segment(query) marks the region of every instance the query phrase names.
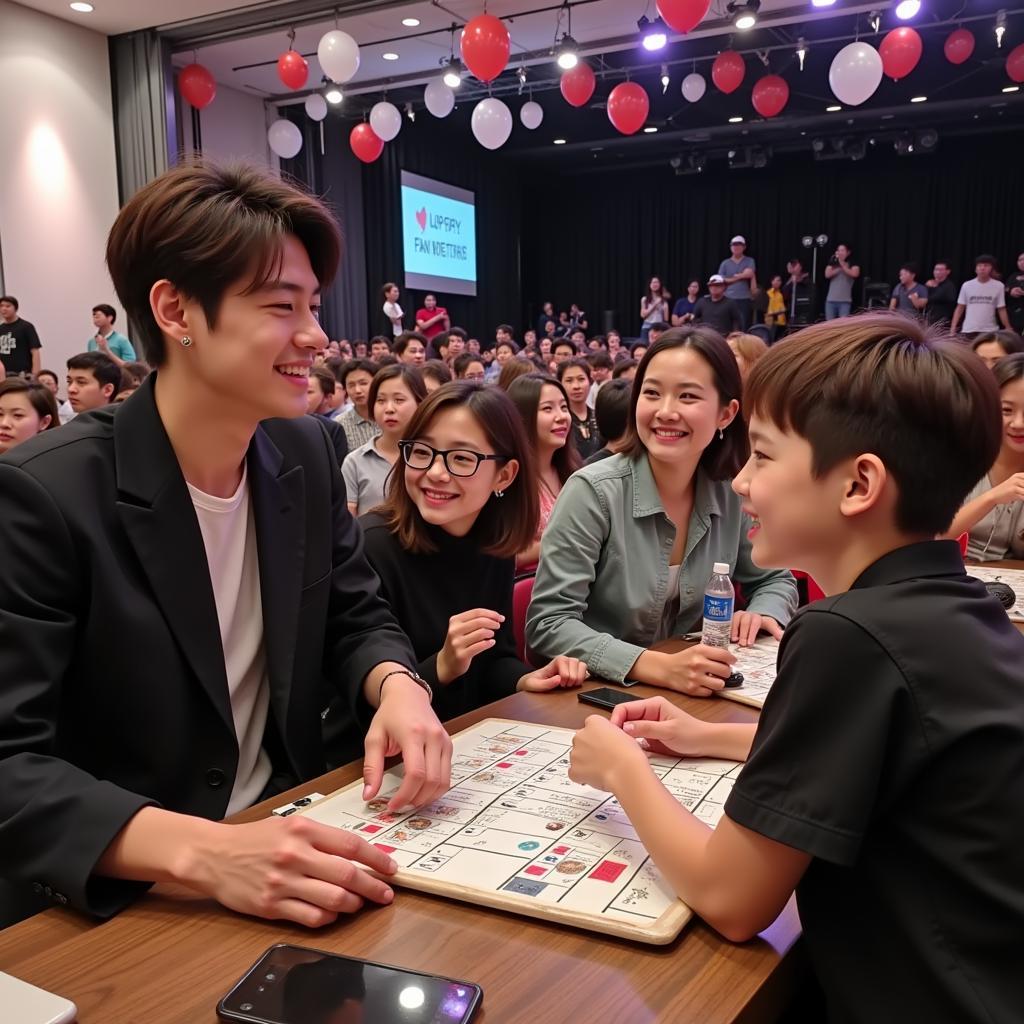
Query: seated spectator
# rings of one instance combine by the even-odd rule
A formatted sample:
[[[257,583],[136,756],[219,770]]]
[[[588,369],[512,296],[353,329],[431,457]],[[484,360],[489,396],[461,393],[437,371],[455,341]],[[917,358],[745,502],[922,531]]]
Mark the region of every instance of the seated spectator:
[[[660,336],[670,329],[669,323],[663,321],[651,324],[648,334],[647,345],[648,348],[656,342]]]
[[[519,347],[512,339],[497,342],[494,349],[495,357],[495,361],[499,368],[499,373],[501,367],[519,353]]]
[[[404,364],[398,363],[381,369],[375,376],[369,390],[368,403],[381,433],[349,453],[342,464],[342,474],[345,484],[349,511],[354,515],[362,515],[383,502],[388,482],[399,457],[398,443],[427,392],[420,372]]]
[[[481,348],[479,340],[474,337],[468,337],[466,340],[465,351],[477,355],[481,355]]]
[[[114,400],[114,404],[120,404],[127,400],[138,388],[138,383],[134,377],[122,367],[121,372],[121,384],[117,396]]]
[[[762,629],[779,638],[797,607],[797,587],[790,572],[762,570],[751,561],[750,521],[729,481],[747,460],[747,428],[738,414],[741,383],[736,362],[726,342],[711,328],[690,326],[669,331],[645,356],[632,390],[628,448],[623,454],[584,468],[567,481],[543,537],[537,577],[527,620],[528,646],[540,656],[557,644],[586,661],[594,675],[619,682],[631,679],[697,696],[709,696],[723,687],[736,658],[726,649],[700,644],[674,654],[651,649],[662,640],[701,628],[703,591],[717,561],[729,564],[733,578],[741,583],[748,608],[734,616],[732,638],[747,646]]]
[[[514,343],[514,330],[512,326],[507,324],[500,324],[495,331],[495,341],[494,348],[496,349],[503,344],[510,343]]]
[[[392,341],[382,335],[374,336],[370,341],[370,360],[378,364],[382,356],[384,356],[392,353]]]
[[[578,358],[558,364],[556,375],[566,392],[569,404],[574,442],[581,459],[585,460],[602,446],[603,440],[599,433],[593,409],[587,403],[592,382],[589,363],[585,359]]]
[[[518,356],[505,362],[498,377],[497,386],[507,392],[513,381],[521,377],[538,371],[537,365],[532,361],[522,356]]]
[[[518,409],[535,455],[534,464],[537,481],[540,517],[533,542],[517,555],[516,564],[518,573],[528,573],[536,568],[540,551],[540,540],[562,488],[569,477],[581,465],[573,440],[568,396],[562,385],[552,377],[534,372],[519,378],[510,385],[508,393]]]
[[[358,359],[368,359],[368,346],[365,340],[358,339],[353,342],[353,358]]]
[[[536,671],[517,659],[512,630],[512,602],[515,556],[535,534],[538,505],[529,443],[515,407],[501,390],[455,382],[426,399],[411,422],[401,448],[402,461],[384,506],[362,518],[367,557],[376,571],[393,612],[413,644],[420,673],[434,688],[434,709],[443,721],[517,691],[541,691],[579,685],[587,675],[584,664],[558,658]]]
[[[625,450],[628,444],[627,431],[630,405],[631,383],[621,378],[607,382],[596,397],[595,412],[599,434],[605,439],[605,445],[587,459],[583,465],[590,465]]]
[[[483,360],[479,354],[467,351],[462,353],[453,360],[452,367],[457,380],[468,380],[480,383],[484,381],[486,371]]]
[[[989,332],[984,332],[975,336],[971,343],[972,349],[991,370],[1005,356],[1016,353],[1024,352],[1024,341],[1014,331],[1005,329]]]
[[[421,373],[427,392],[431,393],[452,380],[452,374],[447,364],[441,360],[433,359],[425,362],[421,368]]]
[[[67,393],[69,402],[76,415],[103,407],[114,402],[121,387],[121,367],[105,354],[97,351],[77,355],[68,360]]]
[[[575,347],[577,354],[587,352],[587,341],[586,332],[580,328],[575,328],[569,332],[568,337]]]
[[[369,393],[374,377],[378,370],[378,365],[367,359],[353,359],[342,367],[342,383],[348,397],[352,404],[352,408],[336,417],[345,432],[347,446],[350,453],[364,445],[379,434],[380,430],[372,416],[372,411],[369,405]]]
[[[648,343],[642,340],[633,343],[629,350],[631,358],[638,364],[642,360],[648,349]]]
[[[547,333],[547,325],[550,321],[553,325],[557,322],[557,314],[555,314],[553,304],[549,301],[542,303],[542,312],[538,319],[537,326],[538,333],[542,335]]]
[[[736,359],[741,378],[744,384],[751,368],[756,361],[769,351],[769,347],[763,340],[755,335],[747,333],[733,333],[726,339]]]
[[[322,423],[331,441],[339,468],[343,463],[348,453],[347,439],[343,426],[330,418],[331,405],[334,400],[336,380],[332,372],[325,367],[311,367],[307,381],[307,414],[315,417]]]
[[[1002,436],[1000,450],[991,468],[973,489],[955,518],[946,536],[953,540],[964,532],[969,534],[967,556],[969,560],[981,562],[1024,558],[1024,353],[1016,352],[998,361],[992,369],[999,387],[1002,411]]]
[[[23,442],[43,432],[60,426],[59,414],[55,397],[49,388],[36,381],[29,381],[19,377],[13,377],[0,383],[0,456]],[[528,537],[532,538],[532,530]]]
[[[588,396],[587,403],[591,408],[595,407],[596,395],[602,384],[612,379],[612,372],[614,368],[613,359],[605,349],[601,349],[590,354],[587,359],[591,371],[592,385]]]
[[[63,424],[69,421],[75,414],[69,403],[59,398],[59,379],[54,371],[43,369],[37,374],[37,380],[50,391],[56,401],[59,414],[59,423]],[[2,365],[0,365],[0,371],[2,371]],[[0,375],[0,380],[4,379]]]
[[[617,361],[612,374],[612,379],[624,379],[632,384],[635,377],[639,363],[633,357]]]
[[[607,350],[613,361],[628,357],[628,352],[622,349],[621,336],[618,331],[612,330],[605,334]]]
[[[551,359],[556,363],[563,363],[575,358],[578,354],[576,344],[568,338],[563,338],[554,342],[551,347]]]
[[[453,327],[445,334],[435,339],[435,345],[439,358],[450,366],[453,360],[465,350],[467,335],[465,331],[457,327]]]
[[[329,401],[328,413],[333,419],[338,419],[342,413],[351,408],[341,377],[346,360],[341,355],[327,357],[325,361],[325,368],[330,371],[335,381],[334,397]]]
[[[523,339],[523,348],[532,349],[536,348],[537,342],[537,332],[531,329],[524,332]]]
[[[428,340],[423,334],[406,331],[397,337],[391,350],[400,362],[414,366],[422,366],[425,361]]]

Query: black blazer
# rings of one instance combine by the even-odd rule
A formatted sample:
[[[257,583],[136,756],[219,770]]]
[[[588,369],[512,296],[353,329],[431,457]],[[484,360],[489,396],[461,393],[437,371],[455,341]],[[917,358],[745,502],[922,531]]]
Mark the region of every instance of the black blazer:
[[[214,820],[224,815],[235,778],[237,750],[215,603],[201,534],[186,484],[155,406],[153,376],[131,398],[32,439],[0,458],[0,880],[0,924],[47,900],[109,917],[140,891],[137,884],[91,877],[95,863],[126,822],[147,803]],[[340,691],[350,739],[371,712],[359,690],[365,675],[383,660],[417,664],[364,556],[361,530],[348,512],[335,454],[322,426],[313,417],[267,421],[258,428],[248,451],[248,476],[258,544],[270,704],[265,742],[279,787],[325,771],[321,710]]]

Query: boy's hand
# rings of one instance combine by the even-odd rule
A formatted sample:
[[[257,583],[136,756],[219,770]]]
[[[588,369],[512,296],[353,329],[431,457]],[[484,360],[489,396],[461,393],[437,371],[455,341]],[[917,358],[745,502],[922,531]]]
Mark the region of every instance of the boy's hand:
[[[690,715],[661,696],[644,700],[616,705],[611,715],[611,724],[620,728],[631,737],[643,739],[647,750],[653,753],[674,756],[684,755],[703,756],[703,736],[708,724]]]
[[[615,780],[621,779],[629,766],[647,762],[646,754],[636,741],[603,717],[598,715],[591,715],[586,720],[584,728],[578,731],[574,737],[568,774],[572,781],[606,792],[613,792]]]

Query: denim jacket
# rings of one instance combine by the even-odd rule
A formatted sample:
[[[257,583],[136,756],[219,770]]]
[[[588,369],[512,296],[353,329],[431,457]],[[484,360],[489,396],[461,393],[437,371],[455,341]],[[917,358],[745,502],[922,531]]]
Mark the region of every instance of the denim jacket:
[[[584,660],[593,674],[614,681],[624,681],[638,657],[659,639],[670,576],[669,560],[677,532],[665,513],[646,454],[636,460],[620,454],[581,469],[565,483],[543,536],[540,559],[525,629],[529,648],[546,659],[565,654]],[[728,481],[713,481],[698,469],[694,502],[679,579],[679,605],[672,636],[696,629],[702,620],[703,593],[715,562],[728,562],[733,580],[741,584],[748,610],[772,617],[785,627],[797,608],[797,583],[787,570],[762,570],[751,561],[747,532],[751,525]]]

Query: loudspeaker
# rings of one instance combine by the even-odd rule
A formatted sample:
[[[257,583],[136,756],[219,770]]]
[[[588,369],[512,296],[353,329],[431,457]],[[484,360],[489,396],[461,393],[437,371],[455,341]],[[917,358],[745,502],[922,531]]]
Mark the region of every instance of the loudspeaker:
[[[616,311],[612,310],[604,310],[602,313],[602,333],[606,335],[615,329]]]

